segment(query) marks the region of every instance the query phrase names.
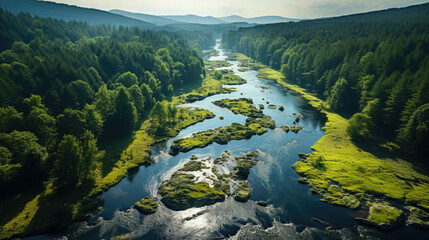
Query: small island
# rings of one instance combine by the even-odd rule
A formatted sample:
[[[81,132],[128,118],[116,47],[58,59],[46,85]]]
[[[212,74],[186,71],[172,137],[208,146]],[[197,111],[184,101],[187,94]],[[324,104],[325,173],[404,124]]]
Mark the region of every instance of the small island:
[[[134,207],[140,212],[144,214],[151,214],[156,212],[158,205],[155,200],[149,197],[146,197],[135,203]]]
[[[196,156],[191,158],[186,164],[172,175],[170,179],[163,182],[157,192],[162,196],[161,201],[169,208],[175,210],[183,210],[194,207],[200,207],[214,204],[225,200],[226,196],[231,196],[238,202],[247,202],[251,195],[251,190],[247,181],[248,176],[252,167],[258,163],[259,152],[249,152],[246,154],[238,156],[233,155],[230,151],[225,151],[220,157],[215,160],[210,158],[206,158],[199,160]],[[233,169],[229,172],[221,173],[216,165],[228,166]],[[235,186],[232,192],[230,186]]]
[[[275,122],[268,116],[263,114],[261,110],[256,108],[253,104],[253,100],[249,98],[240,98],[238,99],[224,99],[212,102],[216,105],[227,108],[237,114],[247,115],[246,124],[244,125],[237,123],[233,123],[229,126],[197,132],[192,134],[191,137],[183,138],[175,140],[171,146],[169,153],[174,156],[181,152],[187,152],[196,148],[203,148],[213,143],[223,144],[227,144],[229,141],[234,140],[248,139],[255,135],[261,135],[268,131],[266,128],[275,129]]]

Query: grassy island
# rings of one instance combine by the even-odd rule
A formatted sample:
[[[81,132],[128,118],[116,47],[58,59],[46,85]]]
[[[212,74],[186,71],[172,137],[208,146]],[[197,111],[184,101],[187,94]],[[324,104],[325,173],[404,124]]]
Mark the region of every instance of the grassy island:
[[[163,182],[157,191],[162,197],[161,201],[169,208],[175,210],[184,210],[193,207],[200,207],[213,204],[225,200],[225,195],[231,195],[230,183],[238,184],[231,196],[237,201],[244,202],[250,198],[251,190],[248,184],[247,179],[251,168],[258,163],[259,152],[252,152],[239,156],[234,156],[228,150],[215,160],[210,158],[198,159],[192,158],[180,169],[174,173],[170,179]],[[227,159],[231,159],[231,163],[235,164],[231,172],[221,174],[215,165],[225,165],[230,164]],[[198,178],[193,174],[201,173]],[[225,159],[222,161],[219,159]]]
[[[244,98],[238,99],[224,99],[213,102],[213,103],[222,107],[225,107],[237,114],[242,114],[248,117],[245,125],[234,123],[229,126],[206,130],[201,132],[193,133],[191,137],[178,139],[173,142],[170,152],[171,155],[176,155],[180,152],[187,152],[196,148],[203,148],[214,142],[221,144],[226,144],[232,140],[236,140],[247,139],[254,135],[260,135],[268,131],[264,128],[275,128],[275,122],[270,117],[263,114],[261,110],[257,109],[252,103],[253,103],[252,99]]]
[[[236,75],[235,75],[233,71],[228,69],[221,69],[223,70],[218,70],[210,71],[210,76],[217,80],[222,84],[227,85],[238,85],[247,83],[248,82],[244,79]]]
[[[168,207],[174,210],[183,210],[187,209],[191,207],[199,207],[216,203],[225,199],[225,194],[217,189],[210,187],[208,183],[204,182],[195,182],[195,175],[179,172],[173,174],[170,180],[163,182],[157,192],[162,196],[162,202]]]
[[[156,212],[158,205],[156,202],[156,201],[149,197],[146,197],[135,203],[134,207],[139,211],[144,214],[151,214]]]
[[[357,220],[362,222],[366,224],[372,225],[380,228],[384,230],[389,230],[397,226],[403,222],[403,213],[401,210],[391,206],[379,204],[370,207],[369,214],[368,218],[365,219],[361,218],[357,218]]]
[[[225,99],[217,100],[212,103],[221,107],[227,108],[236,114],[240,114],[246,116],[256,118],[262,118],[264,115],[261,110],[257,109],[253,104],[253,100],[250,98],[241,98],[237,99]]]

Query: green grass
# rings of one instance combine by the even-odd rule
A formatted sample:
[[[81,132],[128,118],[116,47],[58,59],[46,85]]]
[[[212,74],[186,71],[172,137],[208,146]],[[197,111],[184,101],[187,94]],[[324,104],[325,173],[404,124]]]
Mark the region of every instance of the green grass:
[[[217,94],[223,94],[233,92],[237,90],[233,88],[226,88],[222,87],[222,85],[220,81],[216,80],[212,77],[211,76],[207,76],[203,81],[202,86],[199,88],[192,90],[191,92],[177,97],[173,97],[173,103],[177,104],[181,104],[193,102],[204,99],[204,98]]]
[[[205,62],[204,60],[205,68],[209,70],[211,69],[223,67],[228,67],[232,65],[233,64],[226,62],[228,61],[209,61],[205,60]]]
[[[381,205],[375,205],[370,208],[369,216],[366,220],[370,223],[381,227],[389,227],[396,224],[399,219],[402,215],[403,213],[401,210],[391,206]]]
[[[346,192],[359,198],[363,194],[369,196],[373,195],[397,200],[429,210],[429,177],[421,173],[410,163],[402,159],[393,156],[385,157],[379,157],[368,152],[358,147],[351,139],[346,132],[348,124],[348,120],[341,116],[328,110],[327,104],[312,94],[308,93],[302,88],[292,84],[287,83],[281,73],[272,69],[266,67],[259,70],[259,77],[275,81],[279,84],[298,93],[313,107],[326,115],[327,121],[323,128],[325,134],[312,148],[313,152],[306,161],[299,161],[292,166],[299,174],[307,177],[309,183],[319,185],[320,181],[327,183],[320,187],[327,190],[332,183],[337,184]],[[323,168],[315,167],[312,163],[322,155],[322,159]]]
[[[229,61],[240,61],[239,65],[237,66],[242,67],[247,67],[255,69],[259,69],[265,67],[264,65],[260,63],[255,61],[240,53],[233,53],[226,59]]]
[[[220,127],[215,129],[211,129],[195,133],[191,137],[179,139],[174,141],[171,147],[170,154],[176,155],[180,152],[187,152],[196,148],[203,148],[214,142],[221,144],[225,144],[232,140],[236,140],[247,139],[254,135],[261,135],[268,131],[263,128],[275,128],[275,122],[270,117],[263,114],[261,110],[257,109],[252,103],[254,102],[249,98],[241,98],[239,99],[224,99],[212,102],[216,105],[227,108],[234,112],[234,113],[249,116],[246,120],[246,125],[235,123],[225,127]]]
[[[240,114],[245,116],[257,118],[262,118],[264,115],[261,110],[257,109],[253,104],[253,100],[250,98],[240,98],[238,99],[223,99],[212,102],[212,103],[221,107],[227,108],[236,114]]]
[[[161,201],[168,207],[174,210],[182,210],[187,209],[193,207],[199,207],[216,203],[225,199],[225,193],[215,188],[211,188],[206,182],[201,182],[195,183],[194,180],[195,176],[192,174],[187,174],[179,171],[174,173],[170,179],[162,183],[158,190],[158,192],[162,197]]]
[[[251,190],[249,186],[247,181],[240,181],[238,186],[235,190],[233,194],[234,199],[237,201],[241,202],[245,202],[250,198],[251,194]]]
[[[134,207],[141,212],[145,214],[151,214],[156,212],[158,205],[154,200],[149,197],[146,197],[135,203]]]
[[[409,206],[405,208],[410,212],[410,216],[408,220],[408,224],[410,224],[418,226],[425,228],[429,228],[429,213],[425,212],[418,208]]]
[[[220,82],[221,84],[226,85],[238,85],[247,83],[247,81],[239,76],[235,74],[233,70],[225,69],[221,70],[219,70],[209,71],[209,75]]]
[[[260,135],[266,132],[267,130],[262,130],[261,125],[257,124],[253,124],[248,126],[237,123],[232,123],[231,125],[224,127],[220,127],[215,129],[211,129],[195,133],[190,137],[178,139],[174,141],[171,147],[170,154],[176,155],[180,152],[187,152],[193,149],[198,148],[203,148],[214,142],[221,144],[225,144],[232,140],[238,140],[247,139],[254,135]]]

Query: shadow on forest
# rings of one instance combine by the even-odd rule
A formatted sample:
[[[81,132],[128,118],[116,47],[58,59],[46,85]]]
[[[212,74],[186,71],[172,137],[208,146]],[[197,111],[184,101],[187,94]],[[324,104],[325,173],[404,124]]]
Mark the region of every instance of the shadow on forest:
[[[18,215],[25,208],[26,204],[35,198],[35,197],[43,192],[43,188],[39,187],[37,188],[31,189],[24,191],[21,189],[15,192],[2,195],[0,203],[0,226],[3,226]]]
[[[120,159],[121,155],[126,148],[130,145],[133,140],[133,138],[129,136],[123,136],[125,137],[120,137],[102,142],[99,146],[100,150],[104,150],[105,154],[103,160],[102,173],[103,177],[109,173],[113,168],[114,164]]]
[[[412,163],[413,169],[422,174],[429,175],[429,164],[423,158],[409,154],[405,152],[401,151],[393,146],[389,146],[389,142],[385,139],[381,137],[377,137],[373,140],[369,141],[354,141],[355,145],[364,151],[372,154],[377,157],[382,159],[387,158],[394,160],[398,160],[400,159]]]

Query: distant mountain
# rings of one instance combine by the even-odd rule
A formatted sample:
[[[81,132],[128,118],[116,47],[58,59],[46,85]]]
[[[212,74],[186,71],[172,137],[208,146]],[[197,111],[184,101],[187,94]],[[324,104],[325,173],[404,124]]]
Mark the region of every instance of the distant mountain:
[[[240,28],[243,28],[255,26],[255,24],[250,24],[243,22],[239,22],[241,23],[234,23],[212,24],[207,24],[185,23],[178,23],[166,25],[162,28],[168,31],[183,32],[190,32],[194,31],[212,35],[216,38],[221,38],[223,33],[227,31],[234,30],[236,30]]]
[[[73,20],[78,21],[84,21],[91,25],[97,25],[101,24],[112,25],[135,26],[147,29],[157,28],[156,25],[146,22],[100,10],[79,7],[49,2],[30,0],[0,0],[0,7],[16,14],[22,12],[26,12],[34,16],[35,15],[41,17],[49,17],[69,21]]]
[[[211,16],[202,17],[202,16],[193,15],[189,14],[191,15],[161,15],[160,17],[166,18],[172,20],[180,22],[188,23],[207,24],[218,24],[227,23],[227,22]]]
[[[295,21],[299,21],[299,19],[295,19],[287,18],[279,16],[263,16],[259,17],[247,18],[236,15],[232,15],[230,16],[217,18],[226,22],[244,22],[258,24],[264,24],[277,23]]]
[[[108,12],[115,14],[121,15],[126,17],[133,18],[139,20],[140,20],[161,26],[167,25],[169,24],[180,23],[180,22],[170,19],[154,15],[153,15],[138,13],[129,12],[121,10],[114,9],[116,10],[111,10]]]

